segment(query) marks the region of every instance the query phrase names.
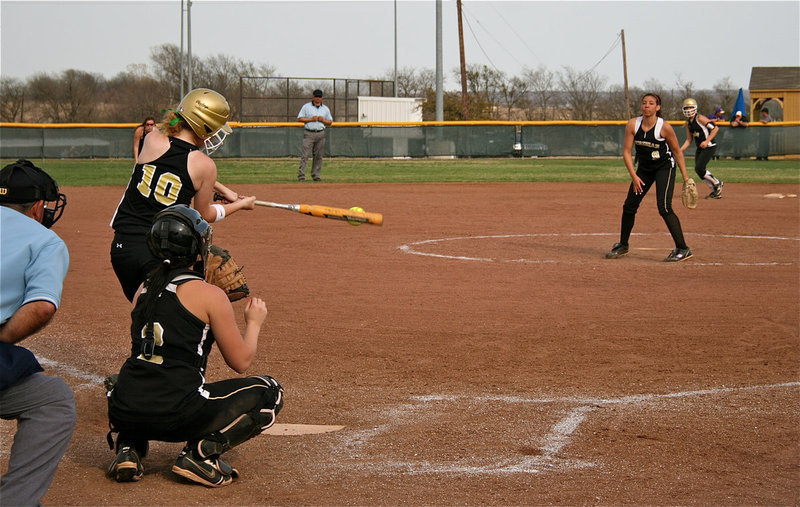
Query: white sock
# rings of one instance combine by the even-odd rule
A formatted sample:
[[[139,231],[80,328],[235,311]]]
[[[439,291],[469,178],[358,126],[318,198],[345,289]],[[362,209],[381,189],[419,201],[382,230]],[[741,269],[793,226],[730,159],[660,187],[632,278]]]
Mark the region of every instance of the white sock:
[[[715,190],[715,189],[719,184],[719,180],[714,177],[711,173],[707,171],[706,174],[703,179],[706,184],[711,190]]]

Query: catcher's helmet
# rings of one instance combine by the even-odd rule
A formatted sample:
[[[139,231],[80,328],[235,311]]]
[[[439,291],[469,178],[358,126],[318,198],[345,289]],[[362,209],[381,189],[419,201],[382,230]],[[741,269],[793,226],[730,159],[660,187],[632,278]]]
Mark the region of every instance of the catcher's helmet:
[[[209,155],[222,145],[226,136],[233,131],[227,123],[230,113],[230,108],[228,103],[222,95],[212,90],[204,88],[198,88],[187,93],[181,101],[176,112],[187,122],[197,136],[203,140],[206,151]]]
[[[171,264],[177,267],[192,266],[203,252],[210,239],[212,229],[197,211],[185,205],[180,205],[174,205],[163,210],[155,216],[150,230],[147,234],[147,244],[152,254],[162,260],[169,260]]]
[[[15,162],[4,167],[0,172],[0,204],[22,204],[33,203],[41,200],[45,202],[44,215],[41,224],[49,228],[60,219],[66,205],[66,196],[60,192],[56,181],[43,170],[27,160],[20,159]],[[53,207],[47,207],[50,202],[54,203]]]
[[[697,114],[697,102],[692,98],[688,98],[683,101],[683,105],[682,110],[685,117],[690,118]]]

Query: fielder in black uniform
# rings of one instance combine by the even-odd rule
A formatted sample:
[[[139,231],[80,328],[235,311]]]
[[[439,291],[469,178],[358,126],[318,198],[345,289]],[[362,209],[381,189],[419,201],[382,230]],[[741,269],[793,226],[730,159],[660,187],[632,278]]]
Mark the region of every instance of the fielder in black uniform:
[[[110,254],[113,268],[126,297],[130,301],[147,274],[158,261],[149,251],[145,242],[145,236],[156,214],[167,207],[176,204],[192,205],[207,222],[217,222],[241,209],[254,209],[255,196],[240,196],[217,181],[217,169],[215,163],[208,155],[220,147],[231,130],[227,124],[230,108],[224,97],[213,90],[200,88],[189,92],[182,100],[178,108],[169,112],[162,127],[164,132],[154,129],[147,135],[125,192],[112,218],[111,225],[115,232]],[[221,203],[213,203],[214,193],[220,194],[225,200]]]
[[[267,314],[265,302],[257,297],[249,299],[244,310],[245,329],[243,337],[239,332],[231,303],[224,291],[204,281],[202,275],[192,270],[201,256],[211,228],[197,211],[184,205],[175,205],[157,214],[147,237],[147,245],[160,262],[137,292],[131,316],[131,354],[122,367],[115,385],[108,394],[109,444],[113,433],[117,431],[116,457],[108,469],[108,475],[119,482],[140,481],[144,472],[141,460],[146,454],[149,440],[187,443],[171,470],[192,481],[211,487],[228,486],[239,473],[219,458],[221,454],[261,433],[272,425],[283,404],[283,389],[275,379],[265,375],[241,377],[210,383],[205,381],[207,359],[215,342],[227,364],[238,373],[243,373],[250,365],[256,353],[259,332]]]
[[[661,116],[661,98],[652,92],[643,96],[641,104],[642,116],[629,120],[626,129],[623,154],[624,161],[632,180],[624,203],[621,224],[620,240],[606,255],[606,259],[618,258],[627,254],[629,250],[629,240],[634,224],[637,211],[642,200],[650,188],[655,182],[658,211],[666,224],[676,246],[664,261],[669,262],[683,261],[691,257],[692,253],[685,242],[680,222],[671,205],[674,189],[676,160],[685,183],[688,178],[686,172],[684,158],[680,150],[674,130]],[[632,151],[635,146],[639,169],[634,169]]]
[[[719,130],[713,122],[703,115],[697,113],[697,104],[694,99],[688,98],[683,103],[682,112],[687,119],[686,126],[687,137],[680,149],[684,151],[690,146],[693,138],[697,146],[695,156],[695,171],[698,176],[712,191],[706,198],[721,198],[723,182],[712,175],[707,169],[708,162],[714,158],[716,150],[716,144],[714,140]]]

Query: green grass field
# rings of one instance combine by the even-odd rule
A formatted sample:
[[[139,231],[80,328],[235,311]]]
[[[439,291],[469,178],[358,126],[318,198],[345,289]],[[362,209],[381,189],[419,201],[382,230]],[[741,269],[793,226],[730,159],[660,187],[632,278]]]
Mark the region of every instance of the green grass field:
[[[330,158],[325,160],[322,172],[324,182],[349,183],[496,182],[601,182],[628,181],[629,177],[621,159],[552,159],[548,158],[436,159],[350,159]],[[90,186],[123,185],[127,183],[132,167],[132,159],[109,159],[75,160],[46,159],[33,161],[53,176],[61,186]],[[772,160],[766,161],[721,159],[708,164],[711,171],[726,182],[783,183],[800,183],[800,160]],[[298,159],[216,159],[220,178],[223,183],[295,183]],[[687,160],[687,174],[696,179],[693,169],[693,158]],[[1,160],[4,167],[11,160]]]

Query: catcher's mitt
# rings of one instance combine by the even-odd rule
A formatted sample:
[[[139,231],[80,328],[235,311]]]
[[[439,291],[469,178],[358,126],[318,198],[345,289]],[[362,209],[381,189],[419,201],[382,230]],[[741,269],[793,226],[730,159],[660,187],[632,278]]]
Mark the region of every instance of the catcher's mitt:
[[[698,194],[697,190],[696,185],[693,179],[689,178],[683,185],[681,197],[683,205],[688,209],[692,209],[696,208],[698,200]]]
[[[212,244],[209,248],[205,264],[205,281],[219,287],[227,294],[230,301],[236,301],[249,295],[249,290],[244,276],[242,270],[232,258],[229,251],[218,246]]]

